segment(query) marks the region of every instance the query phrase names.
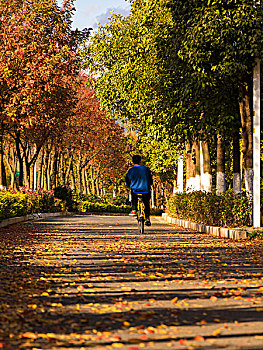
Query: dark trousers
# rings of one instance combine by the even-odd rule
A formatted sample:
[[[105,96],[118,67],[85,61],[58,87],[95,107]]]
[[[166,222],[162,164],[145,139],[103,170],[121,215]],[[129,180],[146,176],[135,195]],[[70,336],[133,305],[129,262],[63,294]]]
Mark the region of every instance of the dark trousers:
[[[151,193],[145,193],[147,194],[142,194],[142,200],[145,206],[145,216],[146,218],[150,216],[150,203]],[[138,195],[136,194],[132,191],[132,210],[133,210],[137,211]]]

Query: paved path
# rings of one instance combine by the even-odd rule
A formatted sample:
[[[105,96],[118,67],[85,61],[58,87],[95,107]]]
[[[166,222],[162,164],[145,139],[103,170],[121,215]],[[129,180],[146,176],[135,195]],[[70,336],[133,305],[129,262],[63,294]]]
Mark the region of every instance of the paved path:
[[[112,349],[119,348],[124,350],[149,349],[204,349],[208,350],[223,349],[263,349],[263,308],[262,241],[236,242],[187,231],[164,223],[158,218],[153,218],[153,224],[143,236],[137,234],[135,219],[124,216],[76,216],[51,219],[0,229],[0,323],[0,348],[37,350],[44,349],[57,350]]]

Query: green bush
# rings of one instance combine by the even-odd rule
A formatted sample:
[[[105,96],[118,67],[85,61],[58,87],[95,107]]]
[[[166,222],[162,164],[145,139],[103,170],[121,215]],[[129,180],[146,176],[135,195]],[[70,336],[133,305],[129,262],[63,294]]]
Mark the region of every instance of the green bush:
[[[168,202],[168,214],[175,217],[213,226],[233,227],[244,226],[249,226],[252,212],[252,206],[245,192],[240,195],[233,195],[233,191],[228,191],[221,195],[217,195],[215,192],[207,193],[199,191],[188,193],[179,193],[172,196]]]
[[[79,210],[83,212],[96,212],[101,213],[99,212],[118,213],[128,213],[132,210],[130,205],[122,204],[118,205],[107,203],[103,203],[87,201],[84,201],[80,203]],[[161,215],[163,211],[157,208],[155,209],[151,209],[151,215]]]
[[[127,205],[121,204],[123,205],[117,205],[119,206],[113,204],[96,202],[84,201],[85,202],[81,202],[80,209],[81,211],[86,212],[101,212],[120,213],[129,213],[129,212],[131,209],[131,207]]]
[[[61,200],[66,203],[66,206],[69,211],[75,211],[77,207],[77,203],[73,198],[73,194],[72,190],[68,187],[64,186],[59,186],[55,188],[54,189],[54,197]]]
[[[27,190],[22,192],[18,192],[0,191],[0,220],[7,219],[7,218],[23,216],[30,214],[45,212],[57,212],[62,210],[61,202],[58,202],[54,197],[52,193],[48,192],[36,192]]]

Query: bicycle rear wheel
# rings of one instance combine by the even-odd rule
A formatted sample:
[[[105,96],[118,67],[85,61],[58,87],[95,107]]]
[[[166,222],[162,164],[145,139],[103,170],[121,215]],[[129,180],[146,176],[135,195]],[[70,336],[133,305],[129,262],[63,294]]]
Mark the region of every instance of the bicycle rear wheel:
[[[145,221],[143,217],[139,217],[137,218],[138,224],[138,229],[140,234],[143,234],[144,232],[144,221]]]

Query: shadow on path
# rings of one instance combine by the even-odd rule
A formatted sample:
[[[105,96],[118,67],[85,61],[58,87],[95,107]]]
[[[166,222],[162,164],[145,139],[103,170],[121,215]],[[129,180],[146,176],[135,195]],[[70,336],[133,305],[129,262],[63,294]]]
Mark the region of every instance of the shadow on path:
[[[9,349],[84,349],[88,348],[111,349],[118,347],[129,350],[138,348],[163,349],[167,347],[174,349],[188,349],[197,347],[203,349],[263,349],[263,314],[262,243],[258,241],[240,242],[215,238],[163,224],[158,218],[153,218],[153,224],[143,236],[138,235],[135,220],[129,217],[93,216],[75,216],[49,219],[3,229],[0,233],[0,309],[1,313],[0,348]]]

